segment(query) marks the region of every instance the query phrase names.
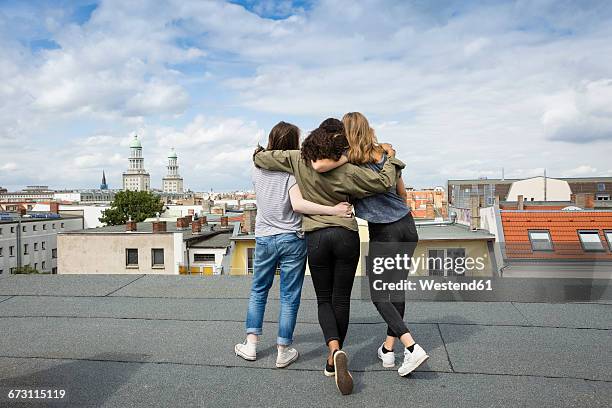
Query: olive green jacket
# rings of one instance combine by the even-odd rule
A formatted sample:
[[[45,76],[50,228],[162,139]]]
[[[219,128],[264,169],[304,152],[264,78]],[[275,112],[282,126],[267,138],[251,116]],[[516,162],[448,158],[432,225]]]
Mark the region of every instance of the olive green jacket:
[[[389,191],[396,183],[401,171],[405,166],[400,160],[393,158],[388,159],[380,172],[347,163],[329,172],[319,173],[312,168],[311,164],[302,159],[299,150],[282,151],[277,149],[272,151],[261,151],[254,156],[254,162],[256,166],[268,170],[288,172],[294,174],[303,197],[307,200],[324,205],[332,206],[344,201],[350,202],[351,197],[360,198],[375,194]],[[323,228],[338,226],[357,231],[358,227],[355,218],[321,215],[303,215],[303,231],[312,231]]]

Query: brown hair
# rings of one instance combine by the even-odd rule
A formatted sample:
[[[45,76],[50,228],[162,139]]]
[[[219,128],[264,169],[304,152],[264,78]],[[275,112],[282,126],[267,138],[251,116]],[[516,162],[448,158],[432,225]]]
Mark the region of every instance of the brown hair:
[[[268,144],[266,150],[299,150],[299,128],[292,124],[282,121],[281,121],[272,128],[269,134]]]
[[[343,116],[342,121],[344,125],[347,139],[350,146],[348,150],[347,157],[349,162],[355,164],[363,164],[375,161],[375,153],[381,154],[384,150],[379,145],[373,129],[370,126],[365,116],[358,112],[349,112]]]
[[[309,163],[321,159],[328,159],[339,160],[343,153],[345,152],[349,145],[344,132],[344,127],[341,121],[333,118],[327,119],[305,139],[302,145],[301,154],[303,159]]]

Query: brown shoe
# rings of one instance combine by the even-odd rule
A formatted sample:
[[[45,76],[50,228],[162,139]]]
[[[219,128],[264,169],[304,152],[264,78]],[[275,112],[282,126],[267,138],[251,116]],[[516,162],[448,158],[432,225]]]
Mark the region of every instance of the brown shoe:
[[[333,359],[334,359],[335,375],[336,384],[340,392],[344,395],[348,395],[352,393],[353,387],[353,380],[352,376],[348,370],[348,356],[344,351],[340,350],[335,352]]]

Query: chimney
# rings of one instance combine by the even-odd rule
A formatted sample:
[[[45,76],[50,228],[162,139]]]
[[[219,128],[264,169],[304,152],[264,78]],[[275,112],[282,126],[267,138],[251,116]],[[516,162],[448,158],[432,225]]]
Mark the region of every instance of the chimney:
[[[480,202],[479,197],[475,196],[472,196],[470,202],[471,200],[470,222],[470,226],[471,230],[478,230],[480,227],[480,213],[479,215],[480,205],[479,207]]]
[[[192,222],[193,218],[193,214],[189,214],[184,217],[187,221],[188,225],[189,224]]]
[[[426,213],[425,218],[428,219],[435,219],[435,215],[434,206],[432,203],[428,202],[427,204],[426,202]]]
[[[137,223],[131,219],[127,221],[126,226],[126,231],[131,232],[137,231]]]
[[[192,232],[193,234],[200,233],[201,231],[201,225],[199,221],[200,220],[195,220],[197,221],[193,221],[191,225],[192,227]]]
[[[188,220],[184,217],[179,217],[181,218],[177,218],[177,222],[176,223],[177,229],[184,229],[188,228],[189,224]]]
[[[50,202],[50,210],[49,208],[50,213],[57,214],[59,214],[59,203],[57,202]]]
[[[220,219],[220,223],[221,227],[228,227],[228,217],[226,216],[221,216]]]
[[[152,232],[155,233],[166,232],[167,230],[167,226],[166,221],[153,221],[152,224]]]
[[[203,215],[202,214],[199,218],[199,219],[201,226],[204,226],[208,224],[207,219],[207,217]]]
[[[522,195],[518,195],[517,200],[517,210],[522,211],[524,210],[524,196]]]
[[[242,232],[246,234],[253,234],[255,230],[255,223],[257,211],[256,207],[250,207],[244,209],[243,213]]]
[[[594,194],[592,193],[579,193],[575,195],[575,205],[581,208],[585,209],[594,208]]]

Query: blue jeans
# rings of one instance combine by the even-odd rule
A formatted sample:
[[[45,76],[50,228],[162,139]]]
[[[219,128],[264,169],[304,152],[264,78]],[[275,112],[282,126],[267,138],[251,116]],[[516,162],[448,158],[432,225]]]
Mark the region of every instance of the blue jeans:
[[[277,264],[280,268],[280,311],[277,344],[282,345],[288,345],[292,343],[294,330],[301,297],[301,292],[304,278],[307,250],[306,240],[295,233],[282,233],[276,235],[256,238],[254,270],[246,322],[246,330],[247,334],[261,335],[264,315],[269,290],[273,283]]]

